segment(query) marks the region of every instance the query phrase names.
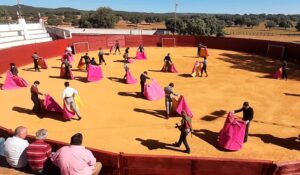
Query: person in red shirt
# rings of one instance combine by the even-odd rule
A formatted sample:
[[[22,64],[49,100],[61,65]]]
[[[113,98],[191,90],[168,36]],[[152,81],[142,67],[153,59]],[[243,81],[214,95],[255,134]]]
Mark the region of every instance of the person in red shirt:
[[[51,146],[43,141],[47,138],[48,132],[46,129],[41,129],[36,132],[36,140],[32,143],[30,144],[26,150],[28,164],[35,174],[43,174],[44,172],[45,164],[47,160],[47,159],[51,157],[52,150]]]
[[[40,86],[40,82],[39,81],[35,81],[33,85],[32,85],[30,90],[31,92],[31,99],[34,104],[32,111],[34,113],[40,115],[38,114],[42,114],[43,111],[40,103],[39,95],[44,95],[43,93],[39,92],[38,87],[39,84]]]

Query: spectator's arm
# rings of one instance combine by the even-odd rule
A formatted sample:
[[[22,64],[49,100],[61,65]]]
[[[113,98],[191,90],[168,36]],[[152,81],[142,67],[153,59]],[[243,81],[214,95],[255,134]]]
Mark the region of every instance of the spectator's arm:
[[[50,145],[48,145],[45,151],[48,158],[51,157],[52,153],[52,149]]]
[[[89,151],[88,158],[88,165],[90,166],[94,166],[96,163],[96,159],[93,155],[92,152]]]

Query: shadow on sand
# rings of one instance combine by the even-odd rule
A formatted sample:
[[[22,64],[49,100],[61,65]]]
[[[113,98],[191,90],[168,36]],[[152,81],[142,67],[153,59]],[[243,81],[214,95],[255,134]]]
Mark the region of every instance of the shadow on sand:
[[[67,122],[66,121],[63,117],[63,114],[61,113],[50,112],[46,112],[42,114],[38,115],[34,114],[31,109],[27,109],[22,107],[13,107],[12,110],[16,112],[28,115],[35,116],[36,116],[41,119],[46,118],[47,118],[63,122]]]
[[[146,139],[137,138],[135,139],[141,143],[141,145],[142,145],[146,147],[150,150],[162,149],[174,151],[181,152],[185,152],[182,150],[174,148],[172,144],[165,143],[158,141],[160,140]]]
[[[156,110],[144,109],[134,108],[134,111],[137,112],[146,114],[160,118],[166,119],[165,117],[166,111],[164,110]]]
[[[286,138],[282,138],[276,137],[272,135],[268,134],[249,134],[249,136],[254,137],[260,138],[264,143],[269,144],[273,144],[287,149],[300,151],[300,138],[294,137]]]
[[[224,53],[220,55],[223,57],[218,58],[218,59],[232,64],[231,68],[243,70],[260,73],[265,74],[267,74],[264,76],[259,77],[261,78],[273,78],[273,76],[277,70],[281,65],[280,61],[269,58],[265,58],[258,56],[243,53],[239,54]],[[287,71],[290,80],[291,79],[300,81],[300,66],[289,62],[289,68]]]

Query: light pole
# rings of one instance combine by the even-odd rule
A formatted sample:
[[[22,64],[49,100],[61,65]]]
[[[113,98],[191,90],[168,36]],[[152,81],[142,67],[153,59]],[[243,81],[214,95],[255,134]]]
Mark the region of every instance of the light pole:
[[[175,22],[174,29],[174,34],[175,36],[177,25],[177,9],[178,5],[177,0],[175,0],[175,5],[174,18]]]
[[[22,16],[21,8],[19,0],[17,0],[17,3],[18,9],[17,13],[19,17],[23,17]]]

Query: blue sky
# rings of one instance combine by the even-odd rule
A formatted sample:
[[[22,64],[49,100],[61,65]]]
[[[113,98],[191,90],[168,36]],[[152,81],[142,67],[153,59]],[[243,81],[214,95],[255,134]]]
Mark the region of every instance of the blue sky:
[[[233,14],[256,13],[254,14],[263,13],[267,13],[276,14],[280,13],[285,14],[300,14],[300,0],[178,0],[179,5],[178,8],[178,12],[185,12],[208,13],[228,13]],[[52,8],[63,7],[70,7],[85,10],[94,10],[98,7],[104,6],[108,6],[116,10],[130,11],[151,12],[174,12],[174,4],[175,0],[20,0],[20,3],[33,6],[40,7],[48,7]],[[12,5],[16,4],[16,0],[0,0],[0,5]]]

